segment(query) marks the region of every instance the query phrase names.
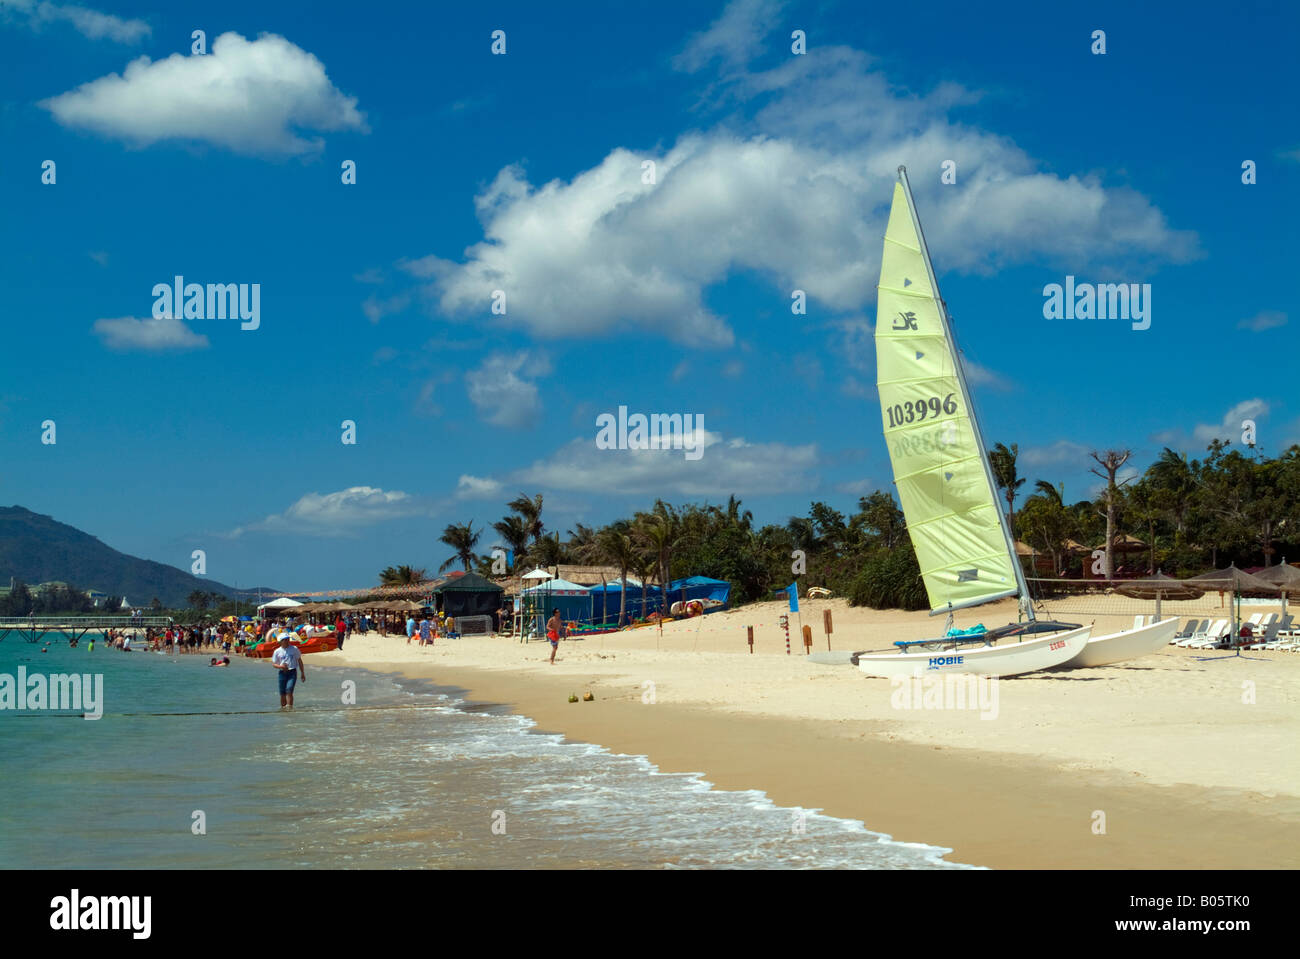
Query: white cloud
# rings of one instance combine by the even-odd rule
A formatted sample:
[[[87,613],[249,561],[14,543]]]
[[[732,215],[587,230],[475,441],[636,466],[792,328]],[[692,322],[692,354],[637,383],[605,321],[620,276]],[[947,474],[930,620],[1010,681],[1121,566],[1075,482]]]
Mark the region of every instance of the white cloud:
[[[372,324],[377,323],[385,316],[402,312],[410,305],[411,295],[408,291],[388,298],[381,298],[373,295],[368,297],[362,304],[363,313]]]
[[[1265,310],[1248,319],[1242,320],[1237,324],[1237,328],[1249,330],[1253,332],[1261,332],[1265,330],[1286,326],[1289,317],[1284,312],[1273,310]]]
[[[236,537],[247,531],[278,531],[325,536],[345,535],[380,522],[424,514],[428,511],[416,498],[402,491],[389,491],[367,486],[358,486],[327,494],[312,492],[301,497],[282,513],[269,516],[260,522],[233,530],[229,535]]]
[[[1189,434],[1181,428],[1172,428],[1155,433],[1150,438],[1152,442],[1178,450],[1196,449],[1203,450],[1216,438],[1236,444],[1242,444],[1243,423],[1246,419],[1257,421],[1270,413],[1270,405],[1261,398],[1253,398],[1239,402],[1227,410],[1220,422],[1216,424],[1196,424]]]
[[[638,450],[602,450],[595,447],[594,437],[577,438],[552,455],[508,476],[509,484],[588,494],[606,494],[616,490],[620,495],[710,497],[808,491],[816,486],[816,477],[811,473],[818,465],[817,445],[790,446],[778,443],[752,444],[738,438],[724,439],[721,435],[700,429],[688,439],[705,444],[700,459],[687,461],[684,450],[664,449]]]
[[[246,154],[297,155],[319,152],[324,144],[320,136],[304,139],[298,131],[367,130],[355,98],[345,96],[331,84],[319,59],[279,35],[263,34],[254,42],[230,31],[216,38],[209,54],[185,56],[179,53],[155,62],[145,55],[128,64],[122,75],[110,74],[40,103],[64,126],[85,129],[142,146],[165,140],[201,141]]]
[[[962,363],[969,384],[973,386],[979,386],[1003,392],[1011,390],[1015,388],[1014,384],[992,370],[968,359],[963,354]]]
[[[877,487],[870,478],[864,478],[863,479],[837,484],[834,488],[836,492],[848,495],[860,497],[864,497],[875,491]]]
[[[488,356],[479,367],[465,374],[468,396],[486,423],[513,428],[525,428],[537,422],[541,411],[539,392],[536,383],[521,378],[520,373],[526,362],[532,365],[527,372],[536,375],[545,375],[550,369],[547,358],[521,351],[513,354],[496,353]]]
[[[499,481],[489,478],[482,478],[467,474],[462,474],[459,479],[457,486],[457,496],[463,498],[485,498],[498,496],[503,487]]]
[[[1023,448],[1019,453],[1018,462],[1019,466],[1040,468],[1046,466],[1068,465],[1083,466],[1090,462],[1087,457],[1092,448],[1069,440],[1062,439],[1048,446]]]
[[[62,21],[69,23],[84,36],[91,39],[107,39],[120,43],[134,43],[151,34],[151,27],[140,19],[125,19],[76,4],[62,4],[41,0],[9,0],[0,6],[0,11],[8,20],[14,13],[23,16],[28,26],[37,31],[48,24]]]
[[[784,5],[778,0],[737,0],[730,4],[708,29],[692,36],[683,50],[674,59],[674,67],[693,73],[720,59],[724,69],[736,68],[748,61],[756,51]]]
[[[1258,397],[1237,403],[1227,411],[1219,424],[1199,424],[1193,428],[1192,435],[1195,440],[1207,445],[1212,439],[1219,438],[1239,443],[1243,431],[1242,422],[1247,419],[1256,420],[1268,414],[1270,408],[1268,403]]]
[[[123,352],[136,351],[157,352],[182,351],[207,348],[210,340],[204,335],[196,333],[182,320],[175,318],[162,319],[125,317],[121,318],[96,320],[92,329],[108,349]]]
[[[573,177],[534,185],[519,166],[505,166],[475,200],[484,235],[456,261],[436,255],[401,262],[402,271],[424,284],[423,296],[444,316],[483,316],[496,289],[507,293],[508,311],[493,322],[523,329],[537,338],[584,337],[639,328],[694,346],[730,347],[735,339],[730,321],[706,305],[706,291],[740,272],[758,273],[783,292],[798,288],[835,312],[862,310],[874,299],[883,231],[899,162],[909,163],[932,247],[943,271],[987,273],[1008,264],[1042,262],[1078,273],[1096,265],[1132,268],[1150,261],[1187,261],[1200,255],[1196,234],[1173,230],[1146,197],[1126,187],[1107,187],[1096,176],[1056,176],[1004,136],[960,124],[951,114],[977,95],[948,84],[922,94],[897,88],[862,51],[818,45],[766,72],[753,72],[745,65],[777,25],[777,4],[743,0],[730,6],[705,33],[688,42],[677,65],[692,70],[721,62],[726,97],[746,102],[745,114],[682,137],[662,151],[617,147]],[[956,160],[959,187],[940,187],[935,172],[946,159]],[[655,184],[643,183],[642,162],[655,161]]]

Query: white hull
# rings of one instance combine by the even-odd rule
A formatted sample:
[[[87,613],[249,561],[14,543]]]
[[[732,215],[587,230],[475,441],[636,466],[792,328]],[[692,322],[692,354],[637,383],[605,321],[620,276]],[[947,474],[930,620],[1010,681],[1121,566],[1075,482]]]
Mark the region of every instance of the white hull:
[[[1012,676],[1050,668],[1061,664],[1077,656],[1085,648],[1093,628],[1089,625],[1074,630],[1049,634],[1041,638],[1015,642],[1009,637],[1001,645],[960,648],[936,652],[864,653],[858,656],[858,668],[869,675],[889,678],[914,676],[917,672],[954,673],[1000,676]]]
[[[1173,639],[1177,629],[1178,619],[1170,618],[1149,626],[1119,632],[1092,638],[1078,655],[1062,664],[1063,668],[1097,667],[1140,657],[1159,651]]]

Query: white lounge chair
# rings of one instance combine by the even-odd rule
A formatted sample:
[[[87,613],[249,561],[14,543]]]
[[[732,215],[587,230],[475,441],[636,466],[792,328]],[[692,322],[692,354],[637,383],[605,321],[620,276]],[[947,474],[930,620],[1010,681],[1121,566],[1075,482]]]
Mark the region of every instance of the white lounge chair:
[[[1214,621],[1200,634],[1187,641],[1179,643],[1182,647],[1200,649],[1217,647],[1223,639],[1226,632],[1229,628],[1229,619],[1220,619]]]
[[[1170,645],[1177,645],[1183,640],[1191,639],[1197,632],[1203,621],[1198,619],[1189,619],[1182,630],[1171,639]]]
[[[1190,647],[1192,643],[1202,641],[1208,636],[1216,621],[1207,619],[1202,622],[1192,633],[1189,637],[1180,640],[1175,644],[1180,647],[1186,648]],[[1221,629],[1226,620],[1218,620]]]

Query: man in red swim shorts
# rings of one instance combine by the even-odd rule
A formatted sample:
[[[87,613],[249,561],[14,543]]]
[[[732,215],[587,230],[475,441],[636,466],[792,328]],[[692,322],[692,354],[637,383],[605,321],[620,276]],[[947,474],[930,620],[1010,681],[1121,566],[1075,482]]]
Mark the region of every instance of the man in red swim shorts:
[[[563,628],[560,610],[556,608],[547,624],[547,638],[551,646],[550,664],[554,664],[555,657],[558,646],[558,642]]]

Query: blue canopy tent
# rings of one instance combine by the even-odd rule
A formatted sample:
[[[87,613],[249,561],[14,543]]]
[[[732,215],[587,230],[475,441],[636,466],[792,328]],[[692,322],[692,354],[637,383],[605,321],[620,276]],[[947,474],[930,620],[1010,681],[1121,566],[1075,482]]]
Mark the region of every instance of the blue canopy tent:
[[[590,588],[593,623],[605,625],[618,625],[620,606],[623,589],[623,583],[615,581]],[[643,617],[663,608],[662,590],[655,586],[646,586],[644,604],[642,598],[642,585],[629,580],[627,584],[626,606],[625,611],[629,621]]]
[[[681,601],[700,600],[708,599],[717,601],[725,605],[729,602],[730,582],[699,576],[693,576],[671,582],[667,594],[668,605]]]
[[[521,595],[532,605],[543,618],[543,623],[557,607],[566,621],[590,622],[592,615],[591,598],[587,587],[558,578],[545,581],[536,586],[523,590]]]

